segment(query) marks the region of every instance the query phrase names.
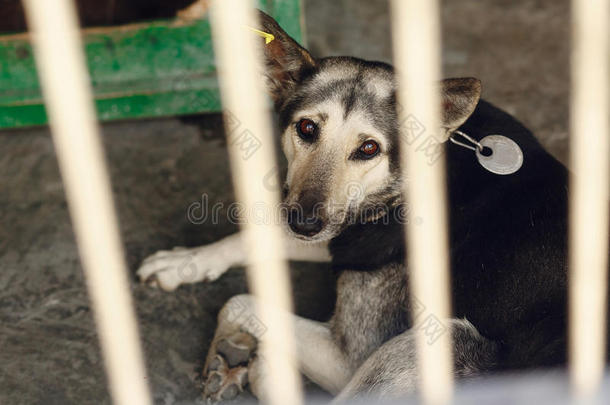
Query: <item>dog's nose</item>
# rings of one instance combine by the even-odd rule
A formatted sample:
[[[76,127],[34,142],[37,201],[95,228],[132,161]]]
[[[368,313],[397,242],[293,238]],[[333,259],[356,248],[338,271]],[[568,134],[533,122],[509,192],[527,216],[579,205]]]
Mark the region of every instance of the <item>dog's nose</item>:
[[[287,221],[290,227],[295,233],[306,236],[310,237],[316,235],[322,230],[323,226],[323,221],[316,216],[306,217],[301,210],[295,209],[291,209],[288,214]]]

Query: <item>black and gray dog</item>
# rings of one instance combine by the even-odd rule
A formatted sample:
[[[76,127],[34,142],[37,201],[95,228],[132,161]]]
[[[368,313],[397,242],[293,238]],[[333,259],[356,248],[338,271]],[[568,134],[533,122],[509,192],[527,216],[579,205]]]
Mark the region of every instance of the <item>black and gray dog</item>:
[[[262,14],[262,28],[277,38],[265,47],[267,85],[279,114],[282,147],[288,162],[285,195],[288,258],[295,260],[330,261],[339,273],[335,314],[327,324],[292,316],[296,330],[301,372],[340,399],[364,395],[392,397],[413,393],[417,378],[407,273],[404,264],[406,255],[401,211],[405,208],[401,194],[396,86],[392,66],[346,57],[315,59],[294,41],[269,17]],[[450,79],[442,82],[443,118],[441,132],[448,136],[458,129],[479,140],[491,134],[502,134],[520,145],[524,157],[522,167],[511,175],[496,175],[481,167],[473,153],[450,143],[447,148],[449,198],[452,306],[455,319],[439,322],[452,333],[456,376],[465,377],[491,371],[557,366],[566,362],[567,274],[567,170],[543,149],[530,132],[508,114],[480,99],[480,82],[475,79]],[[256,396],[263,396],[259,361],[253,356],[256,344],[247,316],[234,317],[230,314],[255,311],[253,298],[245,295],[232,298],[219,313],[219,323],[205,366],[206,396],[214,400],[233,396],[248,383]],[[214,280],[232,266],[245,264],[239,234],[208,246],[159,252],[146,260],[138,271],[140,278],[170,291],[186,281],[180,277],[179,266],[190,256],[198,273],[187,282]]]

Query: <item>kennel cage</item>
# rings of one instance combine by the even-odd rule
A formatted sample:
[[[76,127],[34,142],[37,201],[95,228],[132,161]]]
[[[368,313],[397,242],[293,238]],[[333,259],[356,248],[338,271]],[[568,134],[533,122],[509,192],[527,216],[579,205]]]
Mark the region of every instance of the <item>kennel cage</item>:
[[[127,288],[126,273],[96,121],[74,10],[69,0],[24,0],[35,43],[34,53],[40,76],[62,173],[66,186],[80,251],[97,320],[113,398],[120,404],[150,403],[135,321]],[[603,387],[606,283],[607,278],[609,151],[608,98],[609,89],[608,28],[609,2],[604,0],[586,1],[573,0],[572,109],[572,184],[570,228],[570,376],[573,388],[562,392],[555,379],[539,385],[540,394],[518,399],[534,403],[557,397],[559,391],[564,401],[602,399],[608,388]],[[260,175],[273,168],[274,156],[271,150],[270,125],[256,77],[258,63],[250,33],[234,26],[252,25],[251,4],[241,0],[213,1],[212,28],[222,68],[220,86],[224,110],[233,113],[268,147],[251,159],[241,159],[235,145],[229,147],[237,197],[246,204],[262,201],[271,205],[279,201],[275,193],[260,187]],[[438,1],[393,0],[392,4],[396,59],[402,91],[400,95],[405,114],[415,114],[426,126],[433,127],[438,120],[438,95],[425,84],[440,78]],[[430,165],[410,148],[403,148],[406,174],[416,172],[421,184],[411,184],[410,202],[419,216],[436,219],[425,227],[407,227],[408,243],[420,254],[408,259],[417,297],[426,297],[426,305],[443,318],[448,316],[446,231],[442,165]],[[279,245],[279,230],[273,225],[258,225],[246,222],[247,241],[254,265],[248,269],[252,291],[262,300],[282,309],[290,309],[285,266]],[[293,360],[294,345],[289,325],[280,321],[277,312],[262,312],[261,317],[270,327],[263,340],[263,352],[270,365],[269,403],[302,403],[302,396]],[[448,403],[454,391],[448,342],[428,347],[419,340],[418,347],[421,399],[427,403]],[[526,393],[529,381],[515,385],[505,383],[482,385],[501,392],[503,387]],[[281,344],[288,356],[277,356],[270,346]],[[93,208],[99,214],[94,222],[85,214]],[[273,281],[274,291],[268,291],[268,277]]]

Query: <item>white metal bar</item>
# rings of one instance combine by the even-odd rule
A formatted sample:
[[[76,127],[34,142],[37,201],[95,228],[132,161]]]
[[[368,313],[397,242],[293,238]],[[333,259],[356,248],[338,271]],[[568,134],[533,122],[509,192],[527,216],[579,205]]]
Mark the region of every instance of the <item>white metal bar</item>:
[[[445,168],[444,159],[439,159],[432,165],[424,152],[403,142],[401,148],[403,169],[410,221],[407,227],[408,263],[412,296],[425,306],[426,311],[442,322],[449,318],[450,312],[448,269],[448,247],[446,211]],[[394,53],[394,59],[399,87],[398,102],[403,106],[401,121],[412,115],[422,123],[428,134],[440,142],[440,117],[441,100],[437,90],[440,77],[440,20],[438,0],[391,0]],[[452,395],[453,379],[449,332],[444,334],[432,344],[428,344],[424,331],[418,324],[426,320],[419,317],[416,321],[415,329],[420,331],[417,338],[417,346],[421,396],[425,403],[438,404],[448,402]]]
[[[572,0],[572,35],[573,41],[572,60],[571,125],[571,166],[572,172],[570,202],[570,324],[569,355],[571,376],[575,393],[581,396],[588,396],[595,393],[602,378],[605,361],[606,344],[608,245],[610,168],[609,164],[610,144],[609,117],[610,53],[609,31],[610,5],[609,0]]]
[[[112,395],[118,405],[151,404],[135,319],[126,276],[126,269],[108,177],[94,111],[75,8],[71,0],[23,0],[32,35],[36,59],[60,167],[66,190],[77,241],[98,328]]]
[[[220,85],[224,109],[233,179],[237,199],[244,204],[247,215],[243,228],[245,246],[249,265],[247,271],[250,286],[259,303],[258,312],[267,330],[262,336],[262,351],[267,377],[264,398],[268,403],[280,405],[301,403],[301,388],[297,365],[293,325],[282,321],[286,319],[282,314],[291,310],[291,292],[282,240],[282,231],[275,220],[261,220],[260,211],[257,219],[255,212],[258,207],[275,219],[274,213],[279,207],[279,195],[264,186],[263,177],[276,167],[273,135],[261,75],[263,65],[258,55],[261,39],[245,28],[257,26],[254,14],[254,2],[242,0],[213,0],[211,9],[212,25],[215,52],[218,61]],[[251,137],[252,142],[258,143],[259,147],[253,154],[244,154],[243,145],[244,137]],[[236,130],[233,118],[237,118],[240,126]]]

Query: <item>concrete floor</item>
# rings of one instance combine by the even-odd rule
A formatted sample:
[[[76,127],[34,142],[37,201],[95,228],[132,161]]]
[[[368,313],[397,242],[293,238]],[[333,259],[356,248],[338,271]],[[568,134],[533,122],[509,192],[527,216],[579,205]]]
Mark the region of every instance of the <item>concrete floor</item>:
[[[101,363],[99,349],[51,139],[46,128],[0,132],[0,369],[0,404],[97,404],[110,402]],[[224,216],[219,225],[189,223],[186,216],[187,207],[207,193],[211,203],[233,201],[221,120],[219,115],[104,124],[103,133],[128,261],[132,273],[145,256],[159,249],[207,244],[236,230]],[[474,76],[483,80],[483,97],[520,118],[560,160],[565,162],[567,141],[568,51],[568,0],[444,0],[443,5],[444,43],[443,53],[445,76]],[[230,296],[246,291],[243,270],[231,271],[213,284],[186,286],[171,295],[132,283],[155,403],[166,404],[199,402],[199,384],[196,377],[214,330],[216,313]],[[386,0],[305,0],[309,46],[316,57],[341,54],[391,61],[391,48]],[[327,266],[296,264],[292,266],[297,313],[322,320],[331,314],[333,299],[333,277]]]

